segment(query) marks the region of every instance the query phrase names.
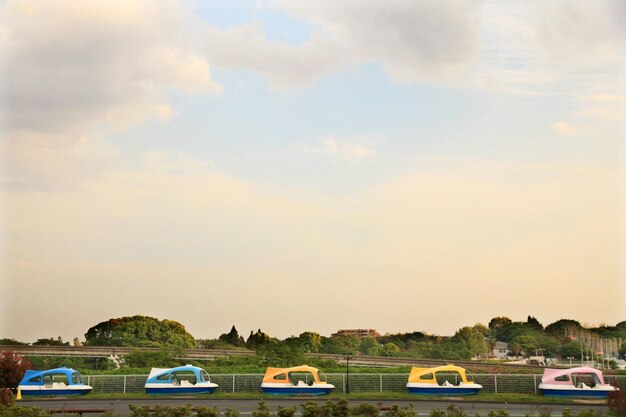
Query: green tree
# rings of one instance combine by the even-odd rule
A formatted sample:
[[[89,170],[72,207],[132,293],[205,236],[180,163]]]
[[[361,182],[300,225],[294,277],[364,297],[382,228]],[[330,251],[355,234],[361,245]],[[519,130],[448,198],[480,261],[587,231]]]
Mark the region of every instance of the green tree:
[[[360,339],[353,335],[345,335],[343,336],[339,336],[335,338],[322,337],[321,342],[320,353],[344,354],[356,354],[359,350],[360,343]]]
[[[0,345],[27,345],[27,343],[21,342],[14,339],[7,338],[4,338],[0,339]]]
[[[308,332],[308,331],[300,334],[298,338],[299,340],[299,344],[301,348],[304,352],[310,353],[314,353],[319,352],[322,344],[322,340],[321,336],[317,333],[313,332]]]
[[[490,330],[495,331],[500,328],[504,327],[504,326],[512,324],[512,320],[510,318],[506,317],[495,317],[490,320],[488,327]]]
[[[484,336],[480,328],[476,331],[476,327],[464,327],[459,329],[451,339],[452,342],[459,342],[473,355],[471,356],[483,355],[487,353],[487,344]]]
[[[124,362],[126,366],[133,368],[143,368],[169,366],[179,366],[182,362],[175,358],[182,356],[182,351],[178,348],[164,347],[157,351],[144,351],[136,350],[124,356]]]
[[[276,343],[276,340],[270,337],[270,336],[258,329],[256,333],[251,331],[249,336],[246,342],[246,346],[250,349],[255,349],[259,346],[265,345],[271,343]]]
[[[359,350],[362,353],[366,355],[375,356],[380,354],[381,345],[378,342],[374,337],[369,336],[361,339]]]
[[[86,345],[105,346],[143,346],[148,347],[171,346],[185,348],[191,348],[195,347],[195,341],[192,335],[188,333],[183,325],[178,322],[166,319],[161,321],[155,318],[139,315],[134,316],[111,319],[91,327],[85,335]]]
[[[239,335],[237,330],[234,325],[233,325],[229,333],[226,333],[219,336],[218,340],[230,345],[237,346],[245,346],[245,342],[243,337]]]
[[[395,356],[400,352],[400,348],[392,342],[391,342],[384,344],[380,350],[380,354],[383,356]]]
[[[62,338],[63,337],[59,337],[55,339],[53,338],[42,338],[33,343],[33,346],[69,346],[69,342],[64,342]]]
[[[532,328],[536,330],[542,331],[543,329],[543,325],[534,317],[529,315],[527,318],[527,324]]]
[[[567,319],[562,319],[550,324],[545,328],[545,332],[559,338],[566,338],[566,329],[573,328],[582,329],[582,325],[578,321]]]
[[[537,340],[534,336],[528,335],[521,335],[516,337],[512,340],[512,344],[519,346],[519,349],[524,352],[526,357],[533,355],[536,349],[539,349],[539,344]]]

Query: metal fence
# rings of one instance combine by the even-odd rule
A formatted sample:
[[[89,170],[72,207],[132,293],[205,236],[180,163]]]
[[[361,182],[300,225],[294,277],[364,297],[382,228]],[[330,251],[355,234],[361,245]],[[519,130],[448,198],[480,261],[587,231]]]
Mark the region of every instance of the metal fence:
[[[326,374],[328,382],[334,385],[338,391],[345,392],[348,378],[351,392],[406,392],[406,385],[408,378],[408,374],[389,374],[385,373],[373,374],[352,374],[348,377],[344,374]],[[474,374],[474,381],[483,386],[483,392],[496,393],[519,393],[530,394],[539,392],[538,386],[541,381],[541,374]],[[147,375],[85,375],[84,379],[87,384],[93,386],[93,393],[143,393]],[[261,392],[261,385],[264,374],[213,374],[210,381],[219,385],[218,392]],[[605,382],[626,388],[626,375],[604,375]]]

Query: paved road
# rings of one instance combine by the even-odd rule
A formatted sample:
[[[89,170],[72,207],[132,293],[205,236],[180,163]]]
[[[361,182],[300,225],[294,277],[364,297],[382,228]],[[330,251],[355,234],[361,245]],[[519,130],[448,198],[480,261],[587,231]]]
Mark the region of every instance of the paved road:
[[[48,410],[110,408],[122,417],[126,417],[130,415],[128,404],[143,405],[180,406],[184,405],[217,407],[222,413],[228,408],[238,409],[244,417],[251,415],[253,410],[257,408],[258,400],[214,399],[201,399],[193,397],[181,398],[130,399],[116,400],[78,400],[62,399],[26,400],[18,402],[19,405],[36,406]],[[548,405],[536,404],[515,404],[485,403],[454,401],[412,401],[404,400],[374,401],[354,400],[349,402],[351,406],[364,402],[380,405],[384,408],[396,404],[402,407],[412,404],[420,417],[428,416],[432,409],[445,409],[448,405],[453,404],[464,409],[470,417],[478,413],[484,416],[491,410],[505,409],[513,417],[523,417],[530,414],[538,415],[542,412],[549,410],[552,417],[561,417],[563,408],[570,408],[575,415],[579,410],[591,408],[598,412],[608,412],[607,406],[600,404],[572,404],[564,405],[552,404]],[[293,407],[312,399],[309,398],[291,398],[289,399],[266,399],[266,403],[274,412],[279,406],[286,407]],[[327,400],[324,399],[314,399],[322,404]],[[95,416],[100,414],[89,414]]]

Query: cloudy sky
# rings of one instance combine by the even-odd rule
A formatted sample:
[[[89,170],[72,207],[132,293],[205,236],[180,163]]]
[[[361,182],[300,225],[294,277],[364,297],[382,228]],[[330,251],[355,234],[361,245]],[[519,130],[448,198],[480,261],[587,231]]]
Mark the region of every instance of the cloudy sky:
[[[138,314],[181,321],[195,337],[214,338],[235,324],[242,333],[259,328],[281,338],[310,329],[327,335],[339,328],[365,327],[390,332],[421,330],[446,335],[463,326],[503,315],[519,321],[532,314],[545,324],[567,317],[591,324],[613,324],[626,319],[626,154],[626,3],[620,0],[547,2],[426,0],[216,1],[138,1],[0,0],[0,335],[30,342],[40,337],[82,338],[88,327],[110,318]]]

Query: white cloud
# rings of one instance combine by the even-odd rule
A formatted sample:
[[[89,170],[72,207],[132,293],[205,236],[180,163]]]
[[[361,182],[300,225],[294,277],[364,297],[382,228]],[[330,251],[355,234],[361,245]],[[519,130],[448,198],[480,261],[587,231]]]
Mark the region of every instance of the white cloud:
[[[353,144],[343,140],[339,141],[331,136],[325,136],[320,139],[320,146],[300,145],[294,148],[308,153],[326,155],[340,158],[346,160],[358,160],[370,157],[375,155],[375,149]]]
[[[440,79],[448,74],[458,75],[476,56],[479,44],[477,15],[478,3],[463,1],[426,1],[414,2],[402,1],[387,3],[374,0],[340,2],[329,0],[312,3],[276,0],[272,4],[322,29],[339,45],[352,64],[374,63],[381,64],[393,80],[400,82],[413,82],[424,79]]]
[[[192,93],[218,94],[222,88],[211,77],[207,61],[195,49],[194,43],[185,32],[194,20],[190,10],[178,2],[165,0],[157,2],[140,0],[131,3],[120,1],[24,1],[7,1],[0,6],[0,55],[4,86],[0,97],[4,110],[4,125],[9,129],[51,134],[82,134],[97,122],[106,122],[121,126],[141,121],[148,117],[167,118],[171,112],[165,92],[171,88]]]
[[[306,42],[297,46],[292,46],[277,42],[270,42],[267,38],[260,25],[254,23],[246,26],[230,28],[224,31],[214,28],[209,29],[206,45],[206,53],[211,63],[224,68],[243,68],[258,72],[269,77],[271,81],[271,87],[275,89],[285,89],[310,84],[326,73],[338,70],[342,65],[342,55],[340,47],[320,34],[315,34]]]
[[[577,130],[568,123],[563,121],[559,121],[552,124],[552,130],[553,130],[559,133],[569,136],[575,135],[576,131]]]

